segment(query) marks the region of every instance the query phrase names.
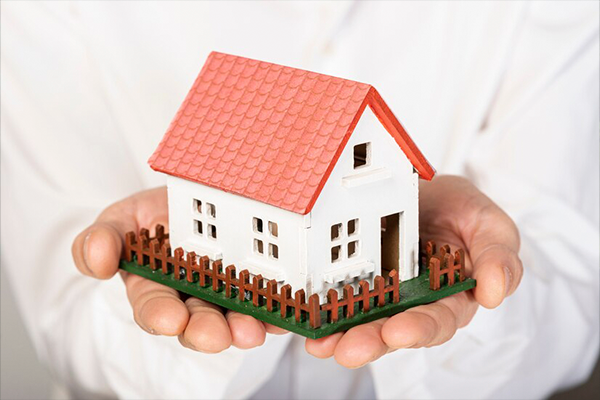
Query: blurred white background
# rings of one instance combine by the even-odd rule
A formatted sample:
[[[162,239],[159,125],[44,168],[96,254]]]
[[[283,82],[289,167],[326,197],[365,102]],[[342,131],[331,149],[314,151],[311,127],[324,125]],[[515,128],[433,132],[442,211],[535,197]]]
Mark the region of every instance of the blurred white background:
[[[2,271],[0,280],[1,306],[0,310],[1,326],[0,330],[1,350],[1,357],[0,399],[46,399],[50,397],[51,389],[51,380],[49,372],[39,362],[19,314],[7,281],[4,277],[4,272]]]
[[[0,399],[44,399],[65,397],[54,386],[48,369],[41,365],[32,346],[31,341],[24,327],[7,281],[3,269],[2,274],[0,293],[1,299],[1,330],[0,334],[1,344]],[[591,399],[600,397],[600,374],[597,366],[595,371],[588,383],[578,388],[551,397],[556,400],[573,399]],[[189,69],[197,70],[195,65]],[[182,87],[188,83],[179,83]],[[172,95],[179,100],[179,95]],[[196,63],[197,59],[189,62]],[[1,189],[6,191],[6,186]],[[345,75],[339,71],[340,75]],[[169,87],[175,85],[165,85]]]

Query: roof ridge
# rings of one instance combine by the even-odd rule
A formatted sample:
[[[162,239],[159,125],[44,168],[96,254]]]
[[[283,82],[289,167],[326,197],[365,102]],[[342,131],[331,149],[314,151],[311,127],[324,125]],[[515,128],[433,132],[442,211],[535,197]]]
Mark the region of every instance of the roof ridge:
[[[216,55],[230,56],[233,57],[263,64],[268,64],[285,68],[287,68],[311,74],[316,74],[321,76],[338,80],[346,81],[371,86],[370,84],[363,82],[359,81],[335,76],[324,73],[309,70],[301,68],[294,67],[287,65],[264,61],[248,57],[232,55],[232,54],[213,50],[208,54],[207,63],[211,56]]]

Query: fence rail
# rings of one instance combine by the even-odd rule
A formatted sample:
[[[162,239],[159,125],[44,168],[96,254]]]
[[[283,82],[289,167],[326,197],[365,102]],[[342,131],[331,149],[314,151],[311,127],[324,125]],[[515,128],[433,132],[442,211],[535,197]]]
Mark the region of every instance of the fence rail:
[[[173,273],[175,279],[185,279],[190,283],[195,283],[204,288],[211,286],[214,292],[224,292],[225,298],[233,298],[237,296],[240,301],[251,301],[254,306],[265,306],[268,311],[273,312],[279,311],[283,319],[293,315],[297,322],[308,320],[311,328],[318,328],[322,325],[321,312],[325,312],[329,323],[336,322],[341,318],[352,318],[355,313],[355,307],[365,312],[370,311],[372,298],[374,307],[381,307],[387,304],[400,302],[400,285],[398,271],[392,270],[387,278],[375,276],[372,290],[367,280],[359,281],[357,294],[349,283],[343,287],[341,299],[336,289],[330,289],[327,293],[327,301],[321,305],[318,293],[307,297],[304,289],[297,290],[292,294],[292,287],[288,284],[279,287],[275,279],[268,280],[261,275],[251,277],[247,268],[238,273],[234,264],[223,268],[221,260],[212,261],[206,256],[199,256],[192,252],[185,254],[182,248],[172,250],[163,226],[157,224],[155,237],[151,237],[148,229],[142,228],[139,233],[130,232],[125,235],[125,258],[129,263],[136,259],[138,266],[148,265],[152,270],[161,270],[164,275]],[[444,253],[435,254],[435,244],[428,241],[426,255],[432,278],[430,285],[433,290],[436,282],[439,290],[440,277],[446,274],[450,285],[454,284],[454,271],[460,271],[460,281],[464,280],[464,252],[452,257],[448,246],[442,246]]]

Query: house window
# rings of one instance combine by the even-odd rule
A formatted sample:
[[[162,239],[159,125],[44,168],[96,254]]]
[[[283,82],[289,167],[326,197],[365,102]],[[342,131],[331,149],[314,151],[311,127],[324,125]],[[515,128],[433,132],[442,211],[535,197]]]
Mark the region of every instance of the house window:
[[[279,235],[278,224],[272,221],[266,221],[267,223],[258,217],[253,217],[252,222],[252,228],[254,233],[253,244],[253,250],[255,255],[264,256],[268,248],[268,257],[273,260],[279,260],[279,247],[277,243]],[[269,227],[266,233],[265,231],[265,226]]]
[[[255,217],[253,219],[253,229],[255,233],[263,233],[263,223],[262,219]]]
[[[338,245],[331,248],[331,263],[336,262],[341,260],[341,246]]]
[[[272,243],[269,243],[269,256],[274,259],[278,259],[279,257],[279,253],[278,246]]]
[[[212,219],[216,218],[216,208],[214,204],[208,203],[206,204],[207,208],[207,213]]]
[[[269,228],[269,233],[274,237],[278,237],[278,224],[271,221],[270,220],[268,224]]]
[[[193,210],[196,212],[201,214],[202,212],[202,202],[200,201],[201,200],[195,199],[193,201]]]
[[[347,250],[348,258],[351,258],[357,256],[359,253],[359,241],[352,241],[348,243]]]
[[[205,203],[199,199],[193,198],[192,201],[193,229],[193,233],[198,236],[204,237],[215,240],[217,239],[216,211],[216,205],[209,203]]]
[[[198,220],[194,220],[194,232],[198,235],[202,236],[203,234],[203,225],[202,221]]]
[[[331,230],[331,240],[335,240],[340,238],[342,234],[342,224],[340,223],[338,224],[336,224],[332,225]]]
[[[353,166],[355,170],[359,168],[370,165],[371,161],[371,142],[355,145],[353,150],[354,162]]]
[[[254,249],[255,253],[262,255],[264,254],[264,248],[263,241],[258,239],[254,239]]]
[[[353,219],[349,221],[348,222],[347,226],[348,225],[347,229],[348,233],[348,236],[352,236],[358,233],[358,219]]]
[[[215,225],[209,224],[208,223],[208,227],[207,232],[209,237],[213,239],[217,239],[217,229]]]
[[[358,237],[359,233],[359,218],[348,220],[345,225],[347,229],[344,231],[344,223],[338,223],[331,226],[331,261],[332,263],[356,257],[360,255],[360,241]]]

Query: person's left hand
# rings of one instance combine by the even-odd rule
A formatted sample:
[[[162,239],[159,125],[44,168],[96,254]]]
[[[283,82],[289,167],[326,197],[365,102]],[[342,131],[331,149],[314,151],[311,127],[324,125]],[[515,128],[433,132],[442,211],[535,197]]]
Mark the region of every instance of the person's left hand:
[[[523,271],[522,264],[518,256],[520,242],[518,230],[510,217],[466,179],[452,176],[440,176],[429,182],[420,182],[420,233],[423,240],[434,240],[440,245],[449,244],[453,251],[460,246],[465,250],[467,275],[477,279],[477,287],[472,291],[462,292],[430,304],[416,307],[390,317],[354,327],[346,332],[337,333],[317,340],[306,339],[306,351],[319,358],[327,358],[334,356],[338,363],[349,368],[357,368],[375,360],[387,353],[398,349],[428,347],[439,345],[451,339],[456,330],[467,325],[474,316],[479,305],[489,308],[495,308],[518,287]]]

